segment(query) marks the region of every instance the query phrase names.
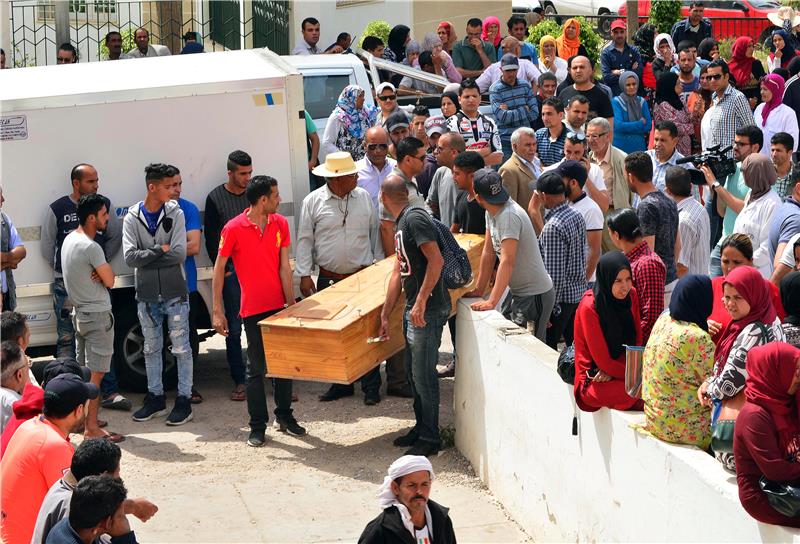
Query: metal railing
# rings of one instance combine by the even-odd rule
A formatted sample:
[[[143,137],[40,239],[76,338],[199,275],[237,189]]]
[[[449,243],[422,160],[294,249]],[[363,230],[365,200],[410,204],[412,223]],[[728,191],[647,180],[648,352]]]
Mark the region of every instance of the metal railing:
[[[192,2],[155,0],[132,1],[102,0],[69,0],[69,29],[70,43],[78,49],[80,62],[96,61],[106,59],[105,36],[109,31],[119,31],[123,36],[123,51],[133,49],[133,34],[138,27],[145,27],[150,35],[150,43],[166,46],[172,54],[179,54],[183,45],[182,37],[187,31],[196,32],[206,51],[266,47],[279,54],[289,54],[289,6],[287,0],[216,0]],[[55,2],[64,0],[13,0],[11,6],[12,48],[7,54],[9,64],[16,67],[55,64],[57,48],[56,37],[56,11]]]

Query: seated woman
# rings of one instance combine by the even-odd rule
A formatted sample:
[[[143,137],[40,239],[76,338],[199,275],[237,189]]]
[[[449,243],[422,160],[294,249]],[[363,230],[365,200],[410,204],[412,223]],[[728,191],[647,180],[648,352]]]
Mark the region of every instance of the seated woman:
[[[430,51],[434,62],[435,73],[447,79],[451,82],[458,83],[462,82],[462,77],[453,64],[451,56],[444,50],[442,41],[436,33],[426,33],[422,46],[422,51]],[[418,59],[413,62],[414,67],[419,69],[420,67]]]
[[[632,282],[630,264],[622,252],[614,251],[602,255],[597,266],[595,287],[585,293],[576,311],[574,330],[575,370],[574,395],[580,410],[591,412],[606,407],[622,410],[642,410],[642,401],[631,397],[626,392],[624,383],[625,365],[625,345],[641,345],[641,329],[639,324],[638,301]]]
[[[568,66],[567,61],[556,55],[557,48],[556,39],[550,35],[545,35],[540,39],[539,46],[539,67],[542,72],[548,71],[552,73],[556,76],[558,85],[561,85],[568,76]]]
[[[780,293],[781,299],[786,315],[783,319],[783,323],[782,327],[786,338],[786,342],[800,348],[800,272],[795,271],[788,274],[781,280],[780,287]]]
[[[670,35],[665,32],[656,36],[653,44],[655,55],[652,66],[654,76],[657,81],[662,74],[667,73],[677,64],[676,59],[676,49],[673,41]]]
[[[747,386],[745,392],[746,401],[738,415],[734,429],[734,452],[740,501],[743,507],[753,518],[764,523],[794,527],[800,527],[800,517],[787,517],[774,510],[759,485],[759,479],[763,476],[776,483],[796,483],[800,478],[800,463],[797,458],[800,447],[800,423],[798,419],[797,389],[800,384],[800,350],[785,343],[772,343],[751,350],[747,363],[748,369]]]
[[[723,330],[731,322],[731,316],[726,309],[723,300],[723,286],[726,276],[740,266],[753,266],[753,248],[751,240],[747,235],[734,233],[724,239],[721,245],[721,266],[723,275],[712,279],[713,295],[713,310],[708,320],[709,332],[715,345],[718,345],[721,339]],[[770,291],[770,298],[779,318],[783,319],[785,314],[781,299],[781,295],[776,285],[771,282],[767,281],[767,286]]]
[[[707,320],[712,308],[712,290],[711,281],[707,276],[687,275],[680,279],[672,295],[668,312],[663,313],[656,322],[643,354],[643,385],[642,392],[647,430],[660,439],[671,443],[693,445],[705,450],[709,447],[711,439],[711,415],[708,409],[699,402],[696,395],[697,389],[712,369],[714,345],[707,331]]]
[[[748,353],[753,347],[776,341],[785,341],[785,337],[775,309],[771,301],[771,294],[767,283],[755,268],[748,266],[740,266],[727,275],[723,284],[724,304],[732,319],[722,332],[720,340],[716,348],[712,375],[698,388],[698,399],[711,409],[714,400],[721,402],[733,398],[744,389],[747,376],[746,362]],[[718,458],[728,470],[735,472],[733,456],[727,453],[718,454]]]
[[[581,22],[574,18],[570,18],[565,21],[562,27],[562,35],[556,38],[557,51],[556,55],[566,61],[572,57],[577,55],[587,57],[589,56],[586,48],[580,40],[580,36]]]
[[[792,41],[783,29],[774,30],[771,37],[770,53],[768,56],[767,63],[769,72],[773,72],[777,68],[787,68],[792,59],[798,55],[792,44]]]
[[[632,270],[633,280],[633,285],[636,289],[640,322],[644,344],[648,341],[651,330],[664,307],[664,296],[666,272],[665,265],[658,255],[650,249],[647,243],[643,238],[638,217],[635,211],[629,208],[615,210],[608,215],[607,222],[609,235],[614,246],[623,252],[629,261]]]
[[[754,39],[749,36],[740,36],[734,43],[732,50],[732,57],[728,62],[732,84],[747,97],[752,111],[760,101],[759,80],[767,74],[760,60],[754,57]]]
[[[625,71],[620,75],[618,85],[622,92],[612,100],[614,119],[613,146],[622,150],[626,153],[631,153],[635,151],[643,151],[647,149],[647,138],[652,128],[652,120],[648,106],[644,98],[638,95],[639,87],[639,79],[635,72]]]

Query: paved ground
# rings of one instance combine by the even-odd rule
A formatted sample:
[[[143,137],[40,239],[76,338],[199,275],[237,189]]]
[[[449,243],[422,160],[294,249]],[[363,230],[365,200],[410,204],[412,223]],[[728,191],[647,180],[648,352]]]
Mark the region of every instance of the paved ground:
[[[316,396],[325,390],[324,384],[304,382],[295,385],[301,400],[295,405],[295,415],[308,429],[308,437],[296,438],[270,430],[266,447],[257,449],[246,447],[246,405],[227,400],[231,388],[224,358],[224,342],[219,336],[204,343],[195,370],[195,382],[206,401],[195,408],[195,421],[176,429],[167,428],[161,419],[143,423],[132,422],[128,413],[104,411],[102,416],[110,420],[109,428],[128,436],[123,444],[122,475],[131,495],[148,497],[160,507],[159,513],[147,523],[133,522],[138,539],[143,542],[355,542],[367,522],[379,513],[374,496],[389,464],[403,452],[390,444],[392,439],[412,424],[413,414],[409,400],[389,397],[376,406],[364,407],[361,394],[332,403],[319,403]],[[520,542],[529,540],[475,476],[468,462],[452,447],[431,460],[437,475],[432,497],[450,508],[459,542]],[[452,426],[453,379],[442,380],[441,426]],[[142,395],[130,395],[138,406]]]

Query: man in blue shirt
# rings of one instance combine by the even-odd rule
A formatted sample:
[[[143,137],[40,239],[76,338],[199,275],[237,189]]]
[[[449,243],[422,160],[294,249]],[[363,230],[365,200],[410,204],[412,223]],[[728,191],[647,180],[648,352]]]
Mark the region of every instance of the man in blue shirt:
[[[521,46],[519,57],[530,61],[538,66],[538,55],[536,46],[526,41],[528,34],[528,26],[524,17],[520,15],[512,15],[507,22],[507,26],[509,35],[517,39]],[[502,47],[498,51],[497,60],[500,61],[503,55]]]
[[[626,71],[633,71],[642,79],[642,66],[641,57],[637,47],[627,44],[627,32],[626,23],[621,19],[617,19],[611,24],[612,42],[601,52],[601,66],[603,83],[611,88],[613,95],[617,97],[621,92],[618,82],[620,75]]]
[[[193,357],[196,358],[199,351],[199,338],[197,332],[197,325],[198,313],[203,304],[202,299],[197,289],[197,270],[194,256],[199,254],[202,225],[199,209],[195,204],[181,197],[182,189],[182,181],[179,168],[171,166],[174,170],[175,183],[172,194],[172,199],[177,200],[180,208],[184,212],[187,238],[186,255],[184,267],[189,295],[189,322],[190,344],[192,349]],[[202,397],[193,385],[190,401],[194,404],[202,403]]]
[[[511,134],[518,128],[525,126],[529,127],[538,117],[538,105],[530,83],[517,78],[519,66],[517,57],[512,54],[505,54],[501,61],[502,78],[490,87],[490,98],[493,114],[496,119],[503,151],[503,162],[509,159],[512,153],[511,144]]]

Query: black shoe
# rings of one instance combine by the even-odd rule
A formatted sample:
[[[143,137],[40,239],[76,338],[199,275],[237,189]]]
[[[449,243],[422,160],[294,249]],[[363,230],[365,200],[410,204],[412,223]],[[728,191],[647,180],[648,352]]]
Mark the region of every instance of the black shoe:
[[[376,390],[377,391],[369,391],[365,393],[364,400],[364,404],[368,406],[372,406],[378,404],[381,400],[380,393]]]
[[[425,457],[438,454],[440,450],[439,446],[429,442],[425,441],[417,441],[411,448],[404,453],[404,455],[425,456]]]
[[[418,440],[418,433],[416,429],[417,428],[413,428],[407,433],[393,440],[393,445],[397,447],[406,447],[414,445]]]
[[[410,385],[407,384],[403,386],[396,388],[387,388],[387,395],[396,397],[405,398],[412,398],[414,397],[412,389]]]
[[[261,447],[265,445],[266,440],[265,435],[265,431],[251,431],[249,437],[247,441],[247,445],[253,447]]]
[[[277,419],[272,426],[282,432],[287,432],[296,436],[303,436],[307,433],[306,429],[299,425],[295,418],[292,416],[287,417],[289,418]]]
[[[157,396],[147,392],[143,402],[143,407],[133,414],[132,419],[139,422],[148,421],[154,417],[167,415],[166,398],[163,394]]]
[[[353,386],[346,386],[339,384],[332,384],[326,392],[318,397],[320,402],[328,402],[337,400],[341,398],[352,396],[354,395],[354,390]]]
[[[167,418],[166,424],[170,426],[177,426],[185,424],[193,419],[193,414],[189,397],[179,396],[176,399],[174,407]]]
[[[113,393],[101,401],[101,407],[107,409],[125,411],[130,411],[132,408],[132,404],[130,400],[118,393]]]

